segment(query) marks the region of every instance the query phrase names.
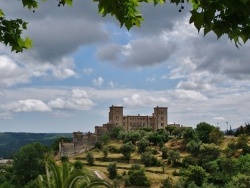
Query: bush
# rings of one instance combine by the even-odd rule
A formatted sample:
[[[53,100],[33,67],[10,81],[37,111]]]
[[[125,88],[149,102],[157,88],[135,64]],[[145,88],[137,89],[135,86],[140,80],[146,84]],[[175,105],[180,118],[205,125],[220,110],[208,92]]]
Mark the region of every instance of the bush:
[[[142,154],[141,157],[141,162],[147,167],[154,166],[158,166],[158,162],[159,163],[156,157],[150,152],[146,152]]]
[[[168,151],[166,147],[162,147],[161,149],[162,153],[162,159],[167,159],[168,157]]]
[[[116,178],[117,174],[117,171],[116,162],[111,162],[113,163],[109,163],[109,166],[108,164],[107,169],[109,173],[109,178],[112,179]]]
[[[143,169],[138,165],[132,165],[131,169],[128,172],[128,177],[125,181],[125,186],[132,185],[137,186],[141,186],[150,187],[150,185],[149,181],[146,176],[144,170],[145,169]]]
[[[85,157],[87,157],[87,161],[90,166],[93,166],[94,164],[94,159],[95,161],[93,154],[89,152],[88,154],[87,152],[87,156]]]
[[[79,161],[75,161],[74,164],[73,164],[75,169],[79,169],[79,170],[83,168],[83,163],[82,162],[78,160]]]

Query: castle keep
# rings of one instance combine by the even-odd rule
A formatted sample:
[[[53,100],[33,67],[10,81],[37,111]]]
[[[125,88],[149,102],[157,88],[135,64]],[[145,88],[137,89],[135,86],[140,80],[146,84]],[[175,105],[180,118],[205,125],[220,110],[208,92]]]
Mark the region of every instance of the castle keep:
[[[101,126],[95,126],[95,133],[88,132],[86,135],[81,132],[73,132],[73,143],[60,143],[60,151],[61,155],[68,155],[71,153],[78,153],[86,149],[92,148],[97,141],[106,133],[110,132],[113,128],[117,126],[121,126],[126,132],[136,130],[142,128],[151,128],[154,132],[160,129],[164,129],[168,124],[168,107],[155,107],[153,111],[152,115],[148,116],[149,115],[123,115],[123,106],[115,106],[111,105],[109,112],[109,119],[108,123],[104,124]]]

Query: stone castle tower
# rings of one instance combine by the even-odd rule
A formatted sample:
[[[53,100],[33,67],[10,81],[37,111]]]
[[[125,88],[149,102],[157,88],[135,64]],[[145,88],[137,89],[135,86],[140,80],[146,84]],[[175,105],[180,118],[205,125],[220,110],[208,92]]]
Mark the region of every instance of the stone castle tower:
[[[153,118],[154,120],[154,125],[153,130],[164,129],[165,129],[165,128],[168,124],[168,108],[166,107],[158,107],[158,106],[154,108]]]
[[[123,123],[123,107],[121,106],[113,106],[113,104],[110,108],[109,115],[109,123],[119,125],[121,126]]]
[[[154,108],[154,113],[153,111],[152,116],[144,115],[143,116],[139,114],[137,115],[128,115],[124,116],[123,113],[123,107],[121,106],[113,106],[113,104],[110,108],[109,115],[109,120],[108,124],[112,124],[118,126],[122,126],[125,131],[129,131],[141,128],[152,128],[153,132],[159,129],[165,129],[165,128],[168,124],[168,108],[166,107],[158,107],[158,106]]]

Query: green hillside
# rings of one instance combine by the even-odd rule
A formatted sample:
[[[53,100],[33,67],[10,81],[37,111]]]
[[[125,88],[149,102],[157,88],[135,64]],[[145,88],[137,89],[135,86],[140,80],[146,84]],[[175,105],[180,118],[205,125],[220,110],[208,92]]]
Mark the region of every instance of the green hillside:
[[[7,158],[12,158],[13,156],[19,149],[21,147],[32,142],[39,142],[48,146],[49,146],[57,139],[61,137],[68,138],[72,138],[72,133],[24,133],[6,132],[2,132],[4,133],[0,133],[0,157]]]

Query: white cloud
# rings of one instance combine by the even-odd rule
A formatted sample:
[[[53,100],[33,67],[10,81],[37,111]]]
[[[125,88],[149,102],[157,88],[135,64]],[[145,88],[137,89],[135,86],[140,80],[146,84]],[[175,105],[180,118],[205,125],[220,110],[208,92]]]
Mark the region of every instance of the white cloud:
[[[2,110],[6,110],[12,112],[47,112],[52,110],[43,102],[44,101],[33,99],[27,99],[25,100],[21,100],[14,102],[12,102],[8,104],[2,105],[0,106]]]
[[[56,78],[61,79],[65,79],[76,75],[76,74],[73,70],[66,68],[62,68],[64,69],[55,69],[53,70],[53,74]]]
[[[201,93],[196,91],[188,90],[183,90],[179,89],[175,91],[176,97],[180,99],[186,99],[184,100],[188,99],[199,100],[203,101],[204,100],[208,100],[206,99],[208,98]]]
[[[72,92],[70,96],[61,98],[57,98],[53,100],[50,100],[48,104],[52,109],[69,110],[87,110],[93,106],[94,104],[92,100],[88,98],[89,96],[86,91],[78,89],[74,89],[76,90],[72,90]]]
[[[77,75],[73,69],[74,67],[74,60],[70,58],[63,58],[59,65],[58,65],[54,67],[53,65],[52,70],[52,72],[55,77],[59,79],[65,79],[71,77],[77,77]]]
[[[9,57],[5,55],[1,55],[0,58],[0,85],[6,86],[10,86],[15,85],[19,83],[26,83],[30,81],[30,76],[31,78],[30,72],[21,67],[10,58]]]
[[[99,78],[94,79],[92,82],[94,86],[98,86],[99,87],[103,85],[104,79],[101,77],[97,77]]]
[[[168,103],[168,101],[165,97],[161,96],[161,97],[152,96],[151,97],[149,93],[144,93],[144,95],[140,95],[136,93],[137,94],[134,94],[129,97],[124,97],[123,99],[123,103],[127,106],[156,106],[160,104],[164,106]]]

